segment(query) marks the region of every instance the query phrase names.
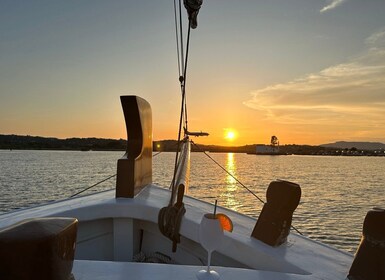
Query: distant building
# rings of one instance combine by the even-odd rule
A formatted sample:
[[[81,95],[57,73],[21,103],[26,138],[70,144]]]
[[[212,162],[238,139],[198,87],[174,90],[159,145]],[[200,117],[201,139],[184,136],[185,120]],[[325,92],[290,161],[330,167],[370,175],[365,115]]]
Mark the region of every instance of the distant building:
[[[256,154],[265,154],[269,155],[278,154],[279,152],[279,146],[265,145],[259,144],[257,145],[256,146]]]
[[[271,138],[270,145],[264,145],[260,144],[256,146],[256,154],[263,154],[272,155],[279,154],[279,141],[278,139],[274,134]]]

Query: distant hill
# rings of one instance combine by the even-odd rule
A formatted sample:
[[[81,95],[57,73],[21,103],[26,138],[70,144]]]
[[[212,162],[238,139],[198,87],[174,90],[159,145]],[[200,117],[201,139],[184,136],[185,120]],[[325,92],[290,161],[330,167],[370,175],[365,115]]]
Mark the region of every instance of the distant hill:
[[[50,138],[36,136],[0,135],[0,149],[17,150],[76,150],[87,151],[91,150],[124,151],[127,146],[126,140],[122,139],[117,140],[113,139],[87,138],[70,138],[66,139]],[[337,156],[341,155],[346,156],[364,155],[371,156],[385,156],[385,144],[381,143],[361,142],[342,142],[326,144],[318,146],[304,145],[281,145],[279,154],[288,155],[333,155]],[[199,152],[204,151],[216,153],[217,152],[226,153],[230,152],[235,153],[245,153],[256,154],[256,144],[240,146],[226,146],[194,144],[190,147],[193,152]],[[159,141],[153,141],[153,152],[169,152],[176,151],[178,145],[176,140],[163,140]],[[381,153],[377,151],[383,149]]]
[[[50,138],[35,136],[4,135],[0,135],[0,149],[32,149],[37,150],[41,149],[50,150],[81,150],[85,151],[90,150],[119,150],[124,151],[126,148],[126,140],[120,139],[121,140],[110,139],[88,138],[70,138],[66,139]]]
[[[352,142],[342,141],[338,141],[338,142],[320,145],[320,146],[325,147],[333,148],[348,149],[355,148],[361,150],[376,150],[385,149],[385,145],[384,143],[376,142]]]

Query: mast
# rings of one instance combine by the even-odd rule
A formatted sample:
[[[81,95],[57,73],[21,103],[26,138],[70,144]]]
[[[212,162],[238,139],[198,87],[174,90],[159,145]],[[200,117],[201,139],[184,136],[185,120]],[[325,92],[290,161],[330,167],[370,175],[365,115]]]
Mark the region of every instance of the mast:
[[[180,236],[179,231],[182,218],[186,210],[183,203],[183,196],[188,187],[189,182],[190,164],[190,153],[191,147],[189,135],[203,136],[203,133],[188,133],[188,121],[186,95],[186,82],[189,50],[190,36],[191,29],[197,28],[197,16],[203,0],[184,0],[184,5],[187,11],[189,21],[186,46],[186,52],[184,55],[183,46],[182,19],[181,8],[181,0],[179,0],[179,25],[177,21],[177,10],[176,0],[174,0],[174,5],[177,49],[180,87],[182,96],[181,105],[179,126],[178,135],[178,145],[175,160],[173,177],[170,187],[171,191],[170,200],[168,206],[164,207],[159,211],[158,220],[159,230],[172,241],[172,251],[175,252],[177,245],[180,241]]]

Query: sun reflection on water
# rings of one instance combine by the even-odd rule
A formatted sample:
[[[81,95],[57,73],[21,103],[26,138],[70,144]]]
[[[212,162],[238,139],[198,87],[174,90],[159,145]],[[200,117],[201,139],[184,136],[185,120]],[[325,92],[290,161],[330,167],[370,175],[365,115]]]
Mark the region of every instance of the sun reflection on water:
[[[231,174],[234,176],[236,176],[236,167],[233,153],[229,153],[227,154],[226,163],[226,170]],[[232,187],[230,189],[234,190],[234,185],[236,184],[236,180],[231,176],[228,174],[226,174],[226,182],[228,187]]]
[[[383,176],[385,172],[385,157],[341,157],[319,156],[259,156],[236,153],[234,154],[216,153],[211,156],[245,185],[264,199],[267,187],[271,181],[277,178],[285,179],[300,184],[302,191],[301,203],[294,213],[292,224],[307,236],[347,251],[354,253],[360,241],[363,219],[368,211],[374,206],[381,207],[385,204]],[[94,151],[85,153],[76,151],[12,151],[0,150],[0,214],[19,208],[34,205],[52,200],[66,198],[75,193],[116,172],[116,159],[121,158],[121,152],[102,152]],[[217,198],[219,205],[255,217],[263,206],[229,175],[223,172],[202,153],[192,153],[190,195],[213,204]],[[153,159],[153,182],[168,189],[172,177],[175,157],[175,153],[162,153]],[[113,188],[116,181],[110,180],[98,186],[94,191],[99,191]]]
[[[237,198],[237,193],[238,189],[237,182],[231,175],[235,177],[237,176],[237,168],[234,153],[227,153],[226,160],[225,169],[231,174],[226,174],[225,181],[225,185],[222,192],[221,193],[220,197],[224,206],[225,206],[234,210],[236,210],[241,206],[242,206]]]

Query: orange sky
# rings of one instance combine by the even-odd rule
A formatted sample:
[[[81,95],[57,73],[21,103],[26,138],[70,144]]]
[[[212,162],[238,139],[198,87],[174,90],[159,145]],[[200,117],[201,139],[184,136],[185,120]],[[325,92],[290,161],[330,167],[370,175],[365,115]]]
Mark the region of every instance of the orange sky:
[[[187,82],[187,96],[190,130],[210,132],[210,137],[195,139],[199,144],[240,145],[269,142],[272,135],[277,135],[281,144],[320,144],[338,141],[385,141],[385,22],[382,12],[385,7],[384,1],[363,2],[359,1],[288,1],[259,3],[254,1],[247,1],[241,5],[236,1],[205,1],[199,15],[197,29],[192,31]],[[179,117],[180,96],[178,80],[173,8],[160,2],[118,1],[111,3],[84,1],[80,4],[66,1],[45,5],[29,2],[22,5],[10,2],[6,9],[0,11],[0,128],[0,134],[38,135],[62,138],[80,137],[125,138],[126,134],[119,95],[136,94],[148,100],[153,108],[153,140],[176,139]],[[225,132],[232,129],[236,134],[234,141],[225,138]]]

